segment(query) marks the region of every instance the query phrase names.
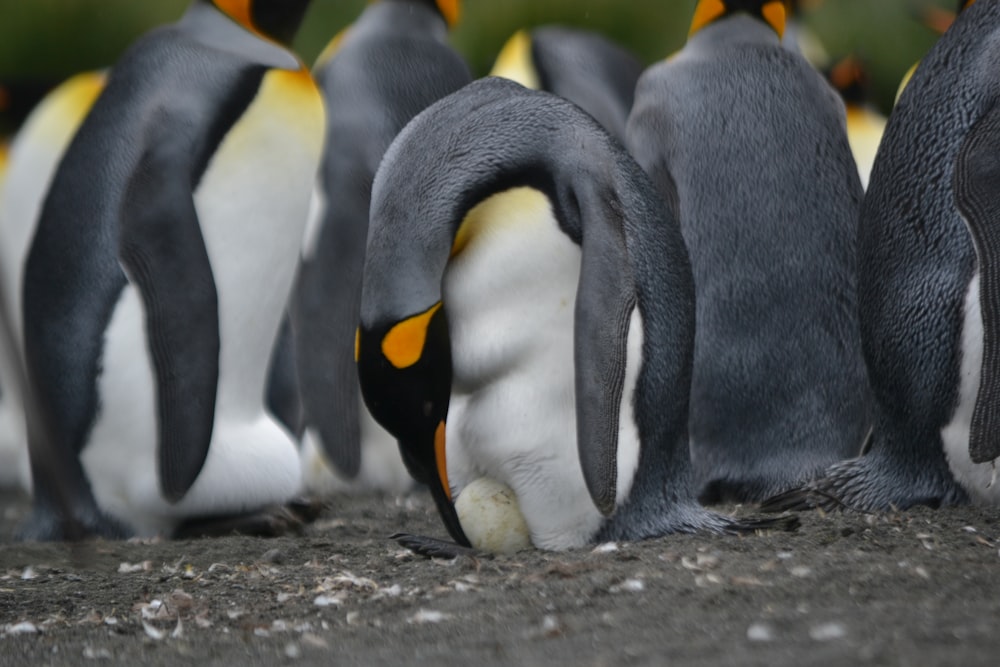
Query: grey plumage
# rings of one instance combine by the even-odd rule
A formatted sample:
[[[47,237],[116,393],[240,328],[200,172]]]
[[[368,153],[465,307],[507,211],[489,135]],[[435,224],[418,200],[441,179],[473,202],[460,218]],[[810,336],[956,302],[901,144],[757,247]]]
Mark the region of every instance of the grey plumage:
[[[819,474],[826,466],[859,450],[866,429],[868,390],[861,354],[856,308],[856,232],[862,191],[845,134],[843,104],[802,57],[782,48],[774,29],[745,13],[719,19],[693,35],[679,55],[649,69],[640,81],[628,129],[627,145],[663,192],[676,188],[684,238],[691,255],[697,296],[697,319],[690,422],[693,459],[703,501],[762,499]]]

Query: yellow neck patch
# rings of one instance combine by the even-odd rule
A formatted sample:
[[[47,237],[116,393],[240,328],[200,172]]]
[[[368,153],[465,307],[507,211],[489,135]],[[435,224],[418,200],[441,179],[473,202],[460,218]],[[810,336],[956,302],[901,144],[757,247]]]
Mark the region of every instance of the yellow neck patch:
[[[414,365],[420,360],[426,341],[428,326],[433,315],[440,309],[442,304],[438,302],[430,308],[422,313],[406,319],[392,327],[383,339],[381,347],[384,356],[396,369],[404,369]]]
[[[256,31],[253,25],[251,14],[251,6],[252,0],[213,0],[216,6],[233,19],[248,29]]]
[[[525,30],[518,30],[505,44],[498,55],[490,74],[509,79],[531,89],[540,89],[540,78],[534,65],[531,53],[531,37]]]
[[[437,7],[445,18],[449,27],[454,27],[460,19],[461,7],[461,0],[436,0]]]
[[[689,33],[689,38],[708,25],[727,15],[734,13],[740,10],[730,8],[725,0],[700,0],[696,8]],[[779,38],[783,37],[787,18],[787,12],[784,0],[773,0],[762,5],[760,9],[760,17],[778,34]]]

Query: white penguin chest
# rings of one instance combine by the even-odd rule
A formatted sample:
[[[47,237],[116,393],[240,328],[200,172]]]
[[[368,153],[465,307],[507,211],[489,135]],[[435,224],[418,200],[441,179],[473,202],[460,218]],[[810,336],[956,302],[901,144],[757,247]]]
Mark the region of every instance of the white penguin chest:
[[[996,467],[997,461],[978,464],[972,462],[969,452],[969,441],[972,418],[980,386],[983,356],[983,329],[979,291],[980,277],[978,272],[971,281],[965,298],[963,326],[960,341],[960,374],[959,397],[952,419],[941,431],[945,452],[952,474],[975,502],[986,504],[1000,504],[1000,471]]]
[[[516,493],[536,547],[559,549],[586,543],[601,525],[601,517],[588,495],[577,455],[574,372],[574,312],[581,257],[580,248],[559,228],[546,197],[533,189],[519,188],[491,197],[471,212],[456,239],[456,252],[445,274],[442,286],[452,348],[453,386],[447,422],[447,470],[455,498],[470,482],[485,476],[506,484]]]

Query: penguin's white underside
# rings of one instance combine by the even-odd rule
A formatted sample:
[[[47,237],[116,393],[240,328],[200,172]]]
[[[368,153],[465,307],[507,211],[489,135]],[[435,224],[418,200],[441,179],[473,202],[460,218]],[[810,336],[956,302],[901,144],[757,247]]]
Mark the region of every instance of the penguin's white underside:
[[[443,281],[443,299],[448,316],[452,351],[453,383],[447,422],[446,442],[448,478],[456,499],[464,486],[483,476],[506,483],[516,494],[536,548],[562,549],[583,545],[592,539],[604,520],[587,492],[578,456],[574,379],[574,317],[582,251],[559,227],[547,198],[537,190],[520,187],[491,197],[471,212],[459,234],[462,246],[447,267]],[[620,505],[627,498],[639,460],[638,430],[633,417],[632,398],[637,378],[642,344],[642,324],[636,308],[630,319],[625,387],[621,401],[617,465],[617,499]]]
[[[181,501],[171,506],[160,495],[156,451],[158,437],[153,372],[148,348],[144,307],[139,291],[130,284],[123,290],[106,331],[101,375],[98,379],[99,411],[81,459],[98,503],[106,511],[125,520],[141,535],[168,530],[182,518],[243,512],[285,501],[299,491],[301,475],[297,450],[289,434],[265,411],[263,401],[268,358],[291,284],[308,211],[310,190],[315,176],[322,130],[317,118],[301,113],[301,102],[281,79],[302,75],[274,70],[265,77],[260,93],[221,143],[193,195],[216,287],[219,308],[220,364],[213,432],[208,457],[194,485]]]
[[[986,504],[1000,504],[1000,472],[996,467],[997,461],[978,464],[972,462],[969,451],[970,427],[980,385],[983,355],[983,328],[979,291],[980,277],[978,271],[969,284],[963,308],[964,315],[960,345],[960,379],[958,400],[951,421],[940,431],[950,469],[955,478],[969,494],[974,502]]]

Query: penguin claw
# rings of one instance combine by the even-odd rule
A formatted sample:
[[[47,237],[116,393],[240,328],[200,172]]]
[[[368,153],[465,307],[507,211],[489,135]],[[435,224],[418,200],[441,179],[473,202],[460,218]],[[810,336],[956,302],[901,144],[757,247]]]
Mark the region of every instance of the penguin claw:
[[[776,513],[792,511],[806,511],[816,509],[827,511],[839,509],[852,509],[832,493],[820,489],[807,486],[793,489],[775,495],[762,501],[760,505],[760,511],[767,513]]]
[[[490,554],[468,547],[462,546],[456,543],[429,537],[414,535],[406,533],[397,533],[389,536],[403,547],[419,555],[429,558],[453,559],[463,556],[474,558],[490,557]]]
[[[799,517],[791,514],[786,514],[775,517],[751,517],[732,520],[729,525],[725,528],[725,532],[738,535],[756,534],[763,532],[794,532],[800,527],[801,521]]]

